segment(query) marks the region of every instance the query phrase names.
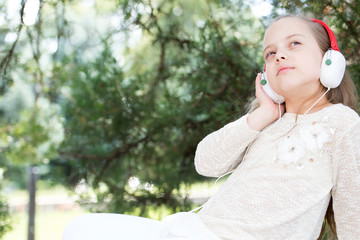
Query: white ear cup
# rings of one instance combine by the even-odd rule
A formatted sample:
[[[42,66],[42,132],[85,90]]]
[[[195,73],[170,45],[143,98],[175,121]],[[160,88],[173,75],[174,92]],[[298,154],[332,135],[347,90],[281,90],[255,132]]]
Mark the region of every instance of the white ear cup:
[[[339,86],[343,78],[345,71],[346,65],[346,61],[344,56],[338,51],[329,49],[325,54],[323,58],[321,67],[320,80],[322,84],[323,85],[328,88],[335,88]]]
[[[275,103],[280,104],[284,102],[285,102],[285,98],[283,96],[279,95],[272,89],[268,80],[267,79],[266,72],[262,72],[261,75],[261,83],[262,87],[265,92]]]

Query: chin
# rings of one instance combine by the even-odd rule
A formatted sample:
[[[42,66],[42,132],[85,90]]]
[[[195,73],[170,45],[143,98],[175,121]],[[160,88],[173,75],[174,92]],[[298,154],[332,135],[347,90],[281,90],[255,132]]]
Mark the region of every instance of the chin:
[[[300,87],[298,84],[283,84],[274,88],[274,91],[280,95],[285,96],[290,94],[290,95],[294,94],[298,94]]]

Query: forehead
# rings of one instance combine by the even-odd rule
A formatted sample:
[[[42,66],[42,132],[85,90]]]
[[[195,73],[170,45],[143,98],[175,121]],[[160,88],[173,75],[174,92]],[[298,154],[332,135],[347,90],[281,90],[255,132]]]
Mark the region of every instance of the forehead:
[[[263,44],[264,47],[275,43],[284,39],[289,36],[296,34],[300,34],[306,36],[304,37],[308,37],[313,38],[312,32],[310,28],[307,23],[303,20],[297,18],[293,18],[289,17],[288,18],[284,18],[277,21],[270,25],[265,34]]]

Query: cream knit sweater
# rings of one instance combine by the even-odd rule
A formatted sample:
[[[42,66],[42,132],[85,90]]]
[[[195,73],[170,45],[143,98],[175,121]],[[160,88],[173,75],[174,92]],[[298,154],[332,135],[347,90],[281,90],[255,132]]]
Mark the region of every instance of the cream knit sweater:
[[[296,126],[290,131],[296,120],[296,114],[286,113],[278,123],[274,123],[260,132],[250,129],[247,124],[247,115],[210,134],[199,143],[196,151],[195,162],[196,170],[204,176],[217,177],[235,168],[235,170],[214,196],[212,196],[199,213],[203,222],[216,234],[223,239],[245,240],[250,239],[316,239],[319,235],[331,195],[339,239],[354,240],[360,239],[360,119],[357,113],[341,104],[336,104],[311,114],[299,115],[300,120]],[[241,159],[250,143],[251,143],[245,158]]]

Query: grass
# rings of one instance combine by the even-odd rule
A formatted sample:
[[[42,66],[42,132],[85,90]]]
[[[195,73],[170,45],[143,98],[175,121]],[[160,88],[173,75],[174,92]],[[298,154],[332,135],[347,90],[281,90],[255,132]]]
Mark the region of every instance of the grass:
[[[37,206],[35,218],[35,240],[62,240],[62,234],[67,224],[74,218],[87,212],[86,210],[79,208],[68,208],[62,210],[53,206],[47,207],[38,208]],[[12,230],[4,235],[3,240],[27,240],[28,228],[28,217],[27,208],[19,211],[14,211],[11,213],[12,223]],[[68,196],[68,192],[62,187],[51,188],[51,189],[42,187],[40,183],[40,186],[36,193],[37,199],[45,196],[50,197],[57,197],[62,198]],[[28,203],[28,193],[25,191],[15,191],[8,194],[8,200],[10,204],[16,202]]]
[[[80,208],[61,210],[51,207],[53,208],[38,209],[37,207],[35,221],[35,240],[62,240],[62,234],[67,224],[74,218],[88,212],[88,211]],[[28,228],[28,215],[26,207],[24,211],[12,212],[12,225],[13,229],[4,236],[3,240],[27,240]],[[49,186],[44,185],[40,180],[37,184],[38,189],[36,193],[36,198],[47,197],[61,197],[68,196],[68,191],[62,187],[57,187],[49,189]],[[191,185],[191,187],[185,187],[179,190],[182,192],[190,191],[190,194],[195,197],[204,196],[208,196],[212,190],[213,182],[210,181]],[[8,198],[9,202],[19,202],[27,203],[28,199],[28,195],[27,191],[15,191],[8,194]],[[160,219],[169,214],[168,209],[164,207],[162,207],[155,209],[150,209],[150,218],[156,219]],[[136,211],[131,214],[136,216]],[[221,184],[219,184],[214,188],[216,189]]]
[[[66,225],[69,221],[77,216],[84,214],[86,211],[80,209],[80,210],[62,212],[60,211],[39,211],[36,216],[35,221],[35,240],[62,240],[62,234],[64,230]],[[12,216],[13,220],[13,231],[9,232],[4,236],[4,240],[27,240],[27,233],[28,217],[26,211],[21,213],[16,213]]]

